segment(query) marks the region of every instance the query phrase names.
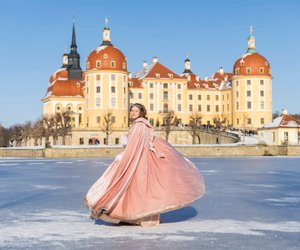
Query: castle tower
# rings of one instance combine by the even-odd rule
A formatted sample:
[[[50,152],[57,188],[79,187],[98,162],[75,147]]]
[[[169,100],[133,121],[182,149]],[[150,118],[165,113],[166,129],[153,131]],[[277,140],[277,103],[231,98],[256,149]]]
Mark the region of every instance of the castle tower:
[[[82,77],[82,71],[80,65],[80,56],[77,51],[76,37],[75,32],[75,24],[73,20],[72,38],[72,42],[70,48],[70,52],[68,56],[68,64],[69,80],[80,80]]]
[[[247,53],[245,54],[236,61],[233,67],[232,88],[232,104],[233,122],[232,120],[233,127],[243,129],[256,129],[271,121],[272,119],[272,78],[270,69],[270,65],[267,59],[258,53],[256,52],[255,41],[253,34],[252,27],[250,27],[250,35],[248,38],[248,44]]]
[[[75,32],[75,25],[73,21],[72,38],[69,55],[66,51],[63,55],[62,66],[51,75],[49,81],[47,91],[45,95],[42,100],[43,104],[43,116],[50,117],[56,114],[61,114],[65,112],[68,112],[72,120],[71,125],[75,128],[82,126],[82,121],[84,102],[84,94],[83,90],[84,86],[84,74],[81,69],[79,61],[80,57],[77,51],[76,39]]]
[[[124,128],[128,128],[128,81],[127,60],[123,53],[111,44],[110,32],[110,28],[107,27],[108,23],[108,19],[105,19],[105,26],[103,30],[103,39],[102,44],[90,53],[86,60],[86,69],[85,104],[86,102],[85,111],[85,118],[86,126],[90,128],[98,128],[102,126],[106,115],[108,112],[112,113],[113,129]]]

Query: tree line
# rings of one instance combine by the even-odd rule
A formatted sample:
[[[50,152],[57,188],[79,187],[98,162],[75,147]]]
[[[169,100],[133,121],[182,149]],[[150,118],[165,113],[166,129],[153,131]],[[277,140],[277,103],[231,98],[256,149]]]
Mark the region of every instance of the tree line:
[[[23,124],[16,124],[8,128],[3,127],[0,123],[0,147],[6,147],[14,145],[15,146],[27,146],[29,140],[33,139],[33,145],[36,146],[42,145],[43,139],[44,137],[45,141],[45,146],[49,145],[49,138],[52,137],[54,146],[60,136],[62,139],[62,144],[65,145],[65,139],[68,134],[70,134],[72,128],[71,123],[71,116],[68,111],[63,113],[58,113],[54,115],[49,116],[45,116],[39,119],[33,123],[29,121]]]

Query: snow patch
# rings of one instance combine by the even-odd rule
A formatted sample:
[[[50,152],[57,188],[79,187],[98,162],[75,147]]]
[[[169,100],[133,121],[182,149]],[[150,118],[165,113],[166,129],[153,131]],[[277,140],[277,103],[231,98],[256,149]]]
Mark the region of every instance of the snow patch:
[[[0,228],[0,247],[4,247],[8,245],[14,247],[23,247],[29,244],[48,242],[59,244],[68,241],[70,242],[91,239],[129,238],[136,239],[144,239],[175,241],[188,241],[197,240],[189,233],[237,234],[235,235],[247,235],[264,236],[266,231],[287,232],[300,233],[300,222],[294,221],[284,221],[273,223],[267,223],[256,221],[243,221],[226,219],[214,220],[189,221],[170,223],[163,223],[157,227],[151,228],[144,228],[137,226],[123,226],[95,224],[88,218],[88,213],[63,210],[50,210],[41,212],[31,213],[14,214],[14,220],[7,223],[1,223]]]
[[[50,190],[64,189],[64,187],[60,186],[55,186],[41,185],[33,184],[30,186],[37,188],[37,189]]]
[[[253,187],[257,187],[270,188],[275,188],[279,187],[279,185],[275,185],[261,184],[248,184],[247,186]]]
[[[11,166],[20,165],[18,163],[0,163],[0,166]]]
[[[266,201],[281,203],[300,203],[300,197],[281,197],[283,198],[275,199],[277,198],[271,199],[266,199]]]

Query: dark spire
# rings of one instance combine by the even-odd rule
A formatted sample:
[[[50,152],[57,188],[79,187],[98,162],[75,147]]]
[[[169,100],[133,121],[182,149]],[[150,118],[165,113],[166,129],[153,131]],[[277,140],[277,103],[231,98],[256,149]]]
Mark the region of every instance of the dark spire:
[[[77,51],[76,38],[75,27],[75,23],[73,19],[72,39],[72,42],[70,48],[70,52],[68,56],[68,65],[69,79],[73,79],[80,80],[82,77],[82,71],[80,65],[80,56]]]
[[[72,42],[70,48],[71,46],[71,51],[73,52],[77,52],[76,38],[75,29],[75,23],[73,20],[72,38]]]

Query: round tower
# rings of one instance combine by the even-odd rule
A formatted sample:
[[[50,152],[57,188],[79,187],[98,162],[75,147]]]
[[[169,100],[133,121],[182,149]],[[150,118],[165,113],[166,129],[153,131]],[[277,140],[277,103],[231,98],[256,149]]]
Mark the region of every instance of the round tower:
[[[267,59],[258,53],[256,52],[255,41],[253,34],[252,27],[250,27],[250,35],[248,38],[248,46],[246,54],[242,55],[235,63],[233,67],[232,88],[232,97],[233,127],[241,129],[255,130],[272,120],[272,79],[270,65]]]
[[[92,128],[101,127],[105,121],[106,114],[111,113],[112,124],[112,128],[116,129],[119,128],[128,128],[128,81],[127,60],[123,53],[111,44],[110,34],[110,30],[107,26],[109,20],[105,19],[105,26],[103,30],[103,41],[101,45],[92,51],[86,60],[85,91],[85,99],[86,103],[85,108],[85,118],[86,126]]]

